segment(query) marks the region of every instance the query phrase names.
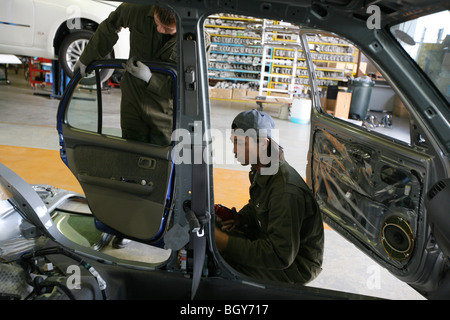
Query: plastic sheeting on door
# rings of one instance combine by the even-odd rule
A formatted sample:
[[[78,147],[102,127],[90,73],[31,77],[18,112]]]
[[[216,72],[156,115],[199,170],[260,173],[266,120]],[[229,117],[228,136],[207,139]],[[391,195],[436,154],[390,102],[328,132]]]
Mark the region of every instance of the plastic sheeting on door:
[[[379,256],[393,265],[400,268],[407,262],[414,248],[414,241],[416,231],[421,190],[420,175],[415,169],[401,163],[386,154],[359,144],[351,139],[338,138],[323,130],[318,130],[315,134],[314,143],[313,166],[313,188],[320,205],[328,217],[343,226],[345,230],[375,251]]]

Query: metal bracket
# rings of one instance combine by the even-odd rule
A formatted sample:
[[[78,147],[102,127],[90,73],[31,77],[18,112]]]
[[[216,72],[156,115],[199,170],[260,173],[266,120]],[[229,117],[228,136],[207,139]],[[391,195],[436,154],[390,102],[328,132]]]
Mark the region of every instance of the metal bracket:
[[[184,94],[185,106],[184,104],[185,115],[192,116],[197,116],[199,111],[198,108],[198,93],[197,76],[198,72],[197,67],[197,54],[196,41],[192,40],[182,40],[183,59],[184,81]]]

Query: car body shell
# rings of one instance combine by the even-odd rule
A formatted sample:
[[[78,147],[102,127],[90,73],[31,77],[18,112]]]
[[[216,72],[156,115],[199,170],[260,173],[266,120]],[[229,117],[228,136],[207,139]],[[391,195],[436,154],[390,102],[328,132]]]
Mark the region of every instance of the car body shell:
[[[389,26],[420,14],[425,11],[434,12],[447,8],[443,1],[416,1],[401,3],[397,1],[383,1],[374,3],[382,6],[382,23],[379,29],[368,29],[366,22],[369,17],[366,1],[244,1],[232,1],[191,2],[189,6],[178,1],[167,1],[167,5],[177,13],[179,41],[177,76],[175,82],[176,119],[175,126],[195,133],[196,123],[206,133],[210,127],[210,106],[208,93],[207,56],[204,37],[199,34],[200,26],[209,14],[220,12],[264,17],[301,24],[306,32],[318,29],[337,34],[353,42],[370,57],[405,103],[411,114],[411,137],[425,136],[426,145],[413,138],[409,145],[367,131],[325,114],[320,106],[319,97],[312,90],[311,139],[308,157],[307,180],[317,197],[327,222],[375,261],[428,297],[450,297],[450,284],[446,235],[448,231],[442,221],[448,221],[448,213],[438,211],[439,205],[429,206],[433,199],[429,194],[438,182],[444,183],[443,192],[448,194],[450,190],[445,183],[450,176],[449,105],[443,96],[401,48],[389,32]],[[178,230],[176,235],[165,229],[165,240],[172,243],[174,248],[185,245],[194,253],[194,262],[189,281],[183,274],[127,261],[112,260],[88,248],[84,248],[66,239],[50,221],[49,210],[29,186],[6,168],[0,167],[0,180],[29,222],[58,243],[92,259],[110,277],[118,277],[118,271],[109,271],[110,267],[125,266],[136,271],[122,270],[123,279],[128,279],[127,273],[132,272],[143,282],[130,284],[127,297],[176,298],[189,297],[206,298],[325,298],[356,298],[345,293],[306,287],[298,287],[255,280],[241,275],[228,265],[215,247],[214,228],[213,166],[207,161],[199,162],[175,164],[176,179],[165,179],[173,183],[175,204],[171,224],[183,226],[187,225],[187,212],[199,223],[194,228]],[[354,151],[348,153],[356,159],[351,165],[359,163],[364,150],[374,159],[373,168],[379,173],[388,165],[407,175],[415,189],[411,209],[415,230],[414,249],[399,264],[381,251],[377,253],[372,242],[385,240],[371,237],[356,227],[357,223],[346,223],[321,196],[320,185],[327,185],[326,176],[315,172],[325,161],[316,155],[325,144],[333,145],[337,149]],[[164,149],[110,137],[99,132],[88,132],[71,127],[67,117],[67,108],[80,76],[76,74],[61,101],[57,116],[61,147],[61,156],[85,189],[88,201],[116,201],[120,192],[129,187],[128,193],[134,193],[138,186],[117,185],[117,179],[113,182],[86,174],[89,169],[76,155],[87,146],[95,148],[99,159],[108,151],[124,158],[148,154],[157,155],[169,162],[171,153]],[[208,154],[209,140],[192,138],[185,147],[192,151],[192,159]],[[216,274],[211,277],[201,277],[205,251],[216,267]],[[121,68],[121,61],[99,62],[91,64],[92,70],[106,67]],[[163,288],[161,292],[144,292],[143,283]],[[138,241],[152,243],[153,239],[142,239],[132,232],[126,235]],[[119,229],[121,220],[112,218],[107,222]],[[441,208],[448,208],[448,197],[443,197]],[[368,211],[363,211],[364,219],[373,222]],[[109,199],[105,189],[114,191],[114,197]],[[433,232],[439,234],[440,245],[435,242]],[[90,162],[91,166],[105,167],[102,163]],[[339,175],[328,182],[339,183]],[[114,206],[107,207],[111,215],[120,214],[111,212]]]

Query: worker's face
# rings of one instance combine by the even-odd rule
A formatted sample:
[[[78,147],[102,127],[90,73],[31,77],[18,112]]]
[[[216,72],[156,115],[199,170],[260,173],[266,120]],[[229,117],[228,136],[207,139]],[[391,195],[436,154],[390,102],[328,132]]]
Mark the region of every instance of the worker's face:
[[[162,34],[166,34],[173,35],[176,33],[176,24],[174,25],[168,26],[161,23],[157,14],[155,14],[154,17],[155,22],[157,26],[157,31]]]
[[[260,156],[259,152],[264,151],[265,153],[267,147],[268,139],[264,138],[260,138],[258,143],[253,137],[232,134],[231,138],[233,145],[233,152],[237,161],[241,163],[242,166],[249,165],[256,165],[260,163]]]
[[[233,135],[232,134],[231,139],[233,143],[233,152],[237,161],[241,163],[241,165],[248,165],[250,161],[249,156],[250,153],[249,148],[249,137],[243,136]]]

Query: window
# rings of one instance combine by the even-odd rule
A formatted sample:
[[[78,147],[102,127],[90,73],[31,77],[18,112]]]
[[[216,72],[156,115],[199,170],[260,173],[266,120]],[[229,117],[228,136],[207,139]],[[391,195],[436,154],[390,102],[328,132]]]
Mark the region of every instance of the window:
[[[74,92],[68,108],[67,120],[68,124],[75,128],[83,130],[121,137],[120,116],[120,111],[121,91],[113,87],[119,84],[110,82],[110,84],[106,83],[102,84],[102,88],[97,91],[97,85],[79,85],[76,91]],[[116,71],[115,75],[112,79],[118,79],[122,71]]]
[[[410,56],[420,67],[435,85],[446,99],[450,102],[450,26],[448,22],[450,18],[450,11],[447,10],[412,20],[396,25],[391,28],[392,33]]]
[[[302,176],[306,176],[306,152],[300,151],[309,145],[309,124],[311,105],[311,86],[307,69],[307,57],[299,36],[300,27],[286,22],[227,14],[214,14],[205,19],[205,28],[211,36],[211,47],[208,71],[213,133],[221,136],[215,137],[214,162],[220,168],[231,168],[235,162],[227,136],[233,117],[240,111],[256,108],[261,108],[273,116],[280,134],[280,142],[285,149],[285,154],[293,158],[292,164]],[[367,56],[352,43],[336,35],[317,30],[306,35],[319,92],[321,108],[329,115],[365,128],[373,132],[410,144],[409,113],[398,96]]]

